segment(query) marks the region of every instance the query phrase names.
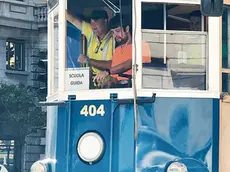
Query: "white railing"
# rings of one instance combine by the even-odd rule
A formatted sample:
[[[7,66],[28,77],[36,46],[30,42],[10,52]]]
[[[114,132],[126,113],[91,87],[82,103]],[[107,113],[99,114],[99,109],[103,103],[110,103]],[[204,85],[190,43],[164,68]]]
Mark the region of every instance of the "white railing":
[[[43,5],[45,6],[41,6],[35,7],[35,14],[37,17],[38,22],[42,22],[47,21],[47,6]]]

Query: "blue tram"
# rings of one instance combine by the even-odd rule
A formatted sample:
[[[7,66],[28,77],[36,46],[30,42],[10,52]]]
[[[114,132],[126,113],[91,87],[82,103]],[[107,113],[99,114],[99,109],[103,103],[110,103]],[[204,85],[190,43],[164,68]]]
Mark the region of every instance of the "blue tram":
[[[49,0],[48,39],[48,85],[47,108],[46,158],[36,162],[31,168],[31,172],[93,172],[98,171],[111,172],[217,172],[221,170],[220,153],[220,115],[222,107],[221,92],[222,69],[221,65],[222,41],[222,17],[207,17],[208,9],[201,7],[199,0],[93,0],[78,1],[74,0]],[[120,74],[119,76],[127,77],[128,86],[112,88],[102,88],[97,86],[89,64],[85,63],[79,63],[78,58],[81,54],[88,54],[89,41],[82,28],[77,27],[88,21],[87,18],[94,9],[103,9],[107,12],[109,20],[115,15],[120,15],[122,24],[122,14],[132,15],[132,60],[133,66],[132,77]],[[150,48],[151,62],[143,63],[141,59],[143,51],[143,41],[147,42]],[[86,20],[68,19],[67,11],[71,11],[73,16],[84,16]],[[191,15],[201,9],[206,10],[206,15]],[[120,45],[114,41],[112,53]],[[217,15],[219,8],[213,8],[213,15]]]

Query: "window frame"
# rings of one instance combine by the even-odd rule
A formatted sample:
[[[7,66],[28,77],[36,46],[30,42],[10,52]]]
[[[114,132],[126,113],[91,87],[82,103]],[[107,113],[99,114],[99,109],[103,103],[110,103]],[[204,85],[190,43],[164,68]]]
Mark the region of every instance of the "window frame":
[[[220,57],[221,69],[220,76],[221,74],[221,92],[228,93],[229,93],[229,82],[228,84],[229,79],[230,69],[229,65],[225,63],[224,65],[223,63],[224,59],[223,58],[223,48],[222,50],[222,56]],[[224,60],[227,60],[229,63],[229,45],[230,47],[229,41],[229,37],[228,39],[230,32],[228,31],[229,27],[228,23],[230,11],[230,6],[229,6],[230,4],[226,3],[225,5],[224,3],[224,10],[228,11],[227,12],[227,59]],[[221,27],[222,26],[223,26],[223,16],[221,21],[222,23]],[[223,37],[222,38],[222,41],[221,42],[223,46]],[[223,31],[223,27],[222,28],[222,33]],[[225,77],[223,76],[226,75]],[[223,36],[223,34],[221,35]],[[225,81],[225,85],[224,83]]]
[[[59,91],[55,91],[54,80],[54,72],[55,62],[53,56],[54,58],[54,52],[55,54],[54,47],[54,36],[55,38],[54,32],[54,28],[53,30],[54,24],[54,17],[58,15],[59,15],[59,4],[52,9],[53,10],[48,12],[48,36],[49,34],[48,41],[48,50],[49,48],[48,55],[48,73],[47,75],[48,79],[47,84],[48,86],[47,91],[47,95],[49,96],[57,93]],[[59,23],[58,24],[59,26]],[[58,36],[59,38],[59,35]],[[59,48],[59,45],[58,46]],[[59,57],[59,54],[58,55]]]
[[[48,75],[48,100],[67,100],[69,95],[77,95],[75,100],[91,100],[110,99],[111,94],[116,93],[118,98],[134,98],[134,87],[136,87],[137,92],[136,96],[152,96],[152,93],[156,93],[157,97],[185,97],[208,98],[220,98],[220,86],[219,82],[220,77],[219,73],[220,69],[219,63],[220,49],[221,48],[220,41],[220,27],[216,27],[220,24],[220,18],[210,17],[208,19],[208,31],[209,38],[208,42],[209,48],[209,57],[207,74],[209,75],[209,89],[204,91],[190,90],[181,90],[149,89],[142,89],[142,62],[141,58],[137,58],[138,71],[136,73],[136,80],[132,88],[109,89],[87,90],[83,90],[67,91],[64,86],[65,78],[64,73],[65,69],[66,51],[65,47],[66,43],[66,20],[65,11],[67,8],[67,0],[64,0],[59,2],[59,3],[53,10],[49,10],[48,31],[49,34],[48,47],[52,49],[52,37],[53,31],[51,26],[52,22],[51,21],[54,11],[59,13],[59,24],[60,28],[59,37],[59,73],[59,78],[58,91],[54,93],[53,91],[53,80],[52,76],[53,74],[52,67],[53,69],[52,51],[48,51],[48,60],[49,58],[48,67],[49,70]],[[193,4],[200,5],[200,0],[133,0],[132,9],[132,21],[133,37],[132,41],[133,45],[132,51],[133,59],[133,66],[135,57],[141,57],[142,52],[141,51],[142,34],[141,29],[141,3],[144,2],[160,3]],[[213,49],[209,47],[216,47]]]
[[[184,94],[188,94],[192,93],[198,97],[205,97],[205,94],[211,94],[215,97],[219,97],[220,91],[220,78],[219,73],[220,69],[219,58],[221,52],[220,40],[221,42],[220,32],[221,27],[217,27],[218,25],[220,26],[221,19],[213,17],[208,17],[208,41],[207,43],[209,48],[208,51],[208,60],[206,70],[206,74],[208,78],[208,88],[205,90],[192,90],[166,89],[168,90],[162,89],[144,89],[142,86],[142,62],[141,58],[137,58],[137,63],[138,67],[136,85],[137,89],[141,92],[147,92],[145,91],[159,93],[163,96],[170,93],[177,97],[181,95],[183,97]],[[176,4],[189,4],[200,5],[200,1],[196,0],[159,0],[137,0],[136,3],[137,12],[135,16],[136,17],[136,34],[134,39],[136,39],[135,43],[137,47],[142,47],[142,30],[141,26],[142,20],[142,3],[149,2],[147,3]],[[133,53],[133,58],[135,54],[137,57],[141,57],[142,52],[141,48],[137,48]]]
[[[14,138],[0,138],[0,141],[14,141],[14,144],[9,146],[11,147],[12,148],[13,146],[13,152],[12,152],[14,157],[13,158],[13,170],[15,170],[20,169],[20,165],[21,161],[20,163],[21,149],[21,145],[18,139]],[[8,168],[10,163],[7,162],[7,165],[4,167]],[[10,145],[6,145],[8,146]]]
[[[10,63],[10,62],[9,51],[8,54],[6,52],[6,61],[8,61],[8,64],[6,64],[6,70],[13,71],[23,71],[27,70],[25,68],[26,61],[24,60],[26,59],[25,56],[25,41],[23,40],[9,38],[6,40],[6,44],[7,42],[9,43],[20,44],[18,45],[22,46],[22,50],[20,59],[21,63],[22,69],[16,69],[18,68],[13,69],[9,67]],[[8,47],[9,49],[9,45],[8,43]],[[16,63],[16,60],[15,61]]]

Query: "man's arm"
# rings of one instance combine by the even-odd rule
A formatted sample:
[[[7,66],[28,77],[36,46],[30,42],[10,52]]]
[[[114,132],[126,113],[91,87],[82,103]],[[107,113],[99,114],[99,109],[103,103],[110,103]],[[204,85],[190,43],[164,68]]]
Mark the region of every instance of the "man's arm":
[[[101,70],[105,70],[110,69],[112,62],[111,60],[106,61],[91,59],[88,57],[82,54],[81,54],[78,59],[78,62],[81,63],[85,63],[89,62],[87,63],[92,66]]]
[[[112,61],[111,60],[107,61],[103,61],[99,60],[89,59],[89,64],[92,66],[101,70],[105,70],[110,68],[112,63]]]
[[[132,69],[132,59],[130,59],[120,64],[115,66],[110,69],[110,74],[118,74],[123,73],[131,69]]]
[[[118,74],[123,73],[131,69],[132,69],[132,59],[130,59],[122,63],[111,68],[110,69],[110,74]],[[102,81],[109,75],[108,71],[103,71],[99,73],[98,73],[94,79],[98,81],[96,82],[100,82]]]
[[[66,10],[66,17],[68,21],[80,30],[82,30],[82,20],[70,12]]]

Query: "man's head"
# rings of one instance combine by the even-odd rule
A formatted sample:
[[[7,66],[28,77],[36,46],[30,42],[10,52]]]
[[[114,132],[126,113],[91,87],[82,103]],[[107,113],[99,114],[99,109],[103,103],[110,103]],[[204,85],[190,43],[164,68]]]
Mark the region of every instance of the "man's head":
[[[195,10],[197,11],[193,11],[190,15],[190,29],[193,31],[201,31],[201,14],[200,10]]]
[[[132,32],[132,27],[130,19],[126,16],[123,16],[117,15],[115,16],[110,20],[109,25],[110,28],[116,41],[120,44],[122,44],[126,43],[129,39],[130,36],[131,38]]]
[[[96,10],[92,11],[90,19],[90,23],[94,33],[96,36],[100,36],[106,34],[108,31],[108,15],[106,11],[102,10]]]

